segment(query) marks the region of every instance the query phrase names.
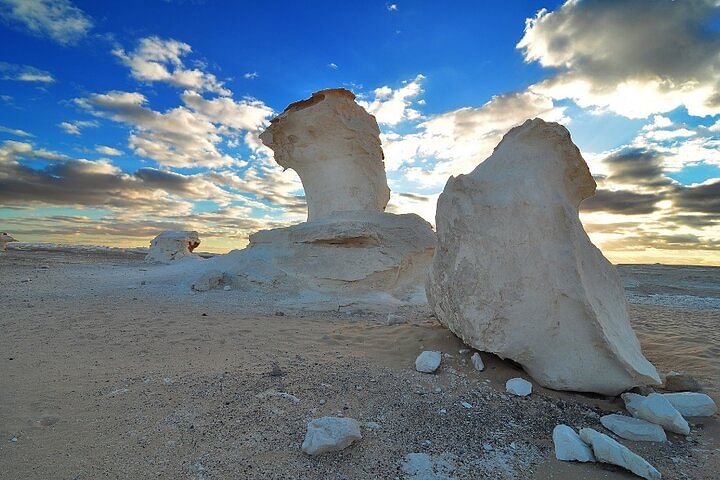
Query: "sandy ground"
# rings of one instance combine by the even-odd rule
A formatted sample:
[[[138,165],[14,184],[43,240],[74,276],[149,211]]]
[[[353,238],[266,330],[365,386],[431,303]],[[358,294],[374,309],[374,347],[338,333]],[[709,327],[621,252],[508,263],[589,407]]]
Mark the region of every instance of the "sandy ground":
[[[361,311],[337,314],[279,311],[271,305],[248,312],[238,292],[214,291],[198,295],[141,283],[148,270],[139,256],[123,254],[87,254],[10,251],[0,257],[0,302],[3,314],[0,318],[0,479],[186,478],[203,479],[248,478],[544,479],[608,479],[636,477],[609,465],[562,463],[554,459],[550,432],[557,423],[602,430],[598,416],[623,409],[618,399],[550,391],[536,386],[531,398],[517,398],[504,394],[505,379],[526,375],[514,364],[483,353],[487,371],[475,372],[461,343],[423,311],[410,312],[411,323],[385,327],[377,316]],[[684,303],[682,308],[667,306],[669,294],[711,299],[720,296],[720,269],[698,271],[627,266],[621,269],[627,281],[629,296],[641,299],[631,307],[632,319],[647,355],[660,371],[685,370],[699,378],[717,402],[720,389],[720,310],[705,301]],[[692,433],[687,439],[670,433],[668,444],[621,441],[656,466],[667,479],[713,479],[720,470],[720,424],[717,417],[692,421]],[[363,440],[340,453],[310,459],[299,450],[308,420],[322,415],[345,415],[363,422]],[[414,358],[425,348],[447,353],[437,375],[424,375],[413,371]],[[413,472],[403,467],[407,454],[428,454],[429,470]]]

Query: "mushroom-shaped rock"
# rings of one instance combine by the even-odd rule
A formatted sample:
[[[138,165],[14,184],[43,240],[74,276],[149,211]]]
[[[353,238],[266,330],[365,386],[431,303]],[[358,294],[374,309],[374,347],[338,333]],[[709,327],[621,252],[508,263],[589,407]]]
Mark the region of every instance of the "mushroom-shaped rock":
[[[328,452],[341,450],[349,446],[354,442],[361,439],[360,424],[356,420],[349,418],[333,417],[327,416],[321,418],[315,419],[309,422],[305,438],[301,447],[303,452],[311,456],[318,455]]]
[[[1,234],[0,232],[0,251],[5,251],[8,243],[14,242],[18,241],[6,232],[2,232]]]
[[[438,319],[468,344],[482,351],[492,352],[520,363],[539,384],[553,389],[592,392],[615,395],[634,386],[661,383],[656,370],[643,356],[637,337],[630,326],[623,286],[615,268],[590,241],[579,219],[579,204],[594,194],[596,185],[584,160],[564,126],[534,118],[508,132],[490,157],[469,174],[450,178],[439,198],[436,216],[438,242],[427,284],[428,299]]]
[[[291,168],[297,172],[303,184],[308,208],[308,222],[323,218],[335,212],[366,210],[384,211],[390,197],[384,166],[384,158],[379,137],[379,128],[376,119],[355,102],[355,95],[347,89],[328,89],[313,93],[310,98],[290,104],[283,112],[272,120],[270,125],[260,136],[263,143],[274,151],[275,161],[285,168]]]
[[[151,242],[149,251],[144,260],[149,263],[170,263],[176,260],[187,257],[196,257],[192,252],[200,243],[198,232],[194,231],[165,231],[154,238]]]

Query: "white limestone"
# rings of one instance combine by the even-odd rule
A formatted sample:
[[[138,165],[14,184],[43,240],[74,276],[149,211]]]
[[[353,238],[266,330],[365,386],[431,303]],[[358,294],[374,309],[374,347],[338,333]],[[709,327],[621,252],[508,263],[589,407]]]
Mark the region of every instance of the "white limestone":
[[[684,435],[690,434],[690,428],[688,423],[682,416],[662,394],[652,393],[646,397],[639,405],[634,416],[641,419],[657,424],[669,431]]]
[[[359,422],[351,418],[333,417],[327,416],[312,420],[308,423],[307,432],[301,447],[302,451],[307,454],[313,456],[329,452],[341,450],[349,446],[354,442],[362,438]]]
[[[564,127],[535,118],[508,132],[490,157],[469,174],[450,178],[439,198],[436,219],[438,242],[427,285],[428,299],[438,319],[471,346],[518,362],[539,384],[553,389],[594,392],[615,395],[636,385],[659,384],[660,380],[656,370],[643,356],[637,337],[630,326],[623,286],[615,268],[590,241],[578,217],[578,209],[582,200],[593,195],[596,185],[583,158]]]
[[[662,395],[683,417],[692,417],[713,416],[717,411],[717,406],[711,397],[703,393],[689,392],[682,392],[678,393],[670,393]]]
[[[471,357],[471,361],[475,370],[479,371],[483,371],[485,367],[485,366],[479,353],[475,352]]]
[[[517,396],[529,396],[532,392],[532,384],[529,382],[521,378],[515,378],[507,380],[506,385],[506,390],[507,392]]]
[[[423,351],[416,359],[415,363],[415,367],[418,372],[425,373],[433,373],[439,368],[441,361],[442,357],[441,352],[433,351]]]
[[[376,119],[355,102],[355,95],[347,89],[327,89],[312,94],[311,98],[293,103],[274,119],[260,137],[263,143],[274,151],[275,161],[285,168],[291,168],[297,172],[303,184],[308,208],[308,221],[317,220],[328,216],[335,212],[372,210],[381,211],[385,209],[390,197],[384,166],[384,157],[379,136],[380,132]]]
[[[614,414],[610,414],[600,418],[602,425],[609,430],[620,437],[628,440],[639,441],[666,442],[667,438],[665,432],[661,426],[638,418]]]
[[[198,257],[191,252],[200,244],[198,232],[194,231],[164,231],[152,240],[145,261],[149,263],[163,263],[167,264],[180,259],[190,257]]]
[[[18,241],[11,236],[11,235],[6,232],[2,232],[1,234],[0,232],[0,251],[5,251],[8,243],[14,242]]]
[[[645,396],[629,392],[621,394],[621,397],[624,402],[626,410],[633,416],[637,418],[637,412],[640,405],[645,399]]]
[[[572,428],[564,424],[560,424],[555,427],[553,431],[553,440],[556,458],[562,461],[594,462],[595,458],[590,447],[586,444]]]
[[[225,278],[225,274],[222,272],[216,270],[212,270],[205,273],[198,278],[192,285],[192,290],[200,292],[203,292],[211,290],[223,285]]]
[[[581,439],[592,447],[593,453],[595,457],[598,461],[619,466],[628,470],[639,476],[648,480],[657,480],[661,479],[661,473],[641,457],[631,451],[627,448],[610,437],[606,435],[589,428],[582,428],[579,434]]]

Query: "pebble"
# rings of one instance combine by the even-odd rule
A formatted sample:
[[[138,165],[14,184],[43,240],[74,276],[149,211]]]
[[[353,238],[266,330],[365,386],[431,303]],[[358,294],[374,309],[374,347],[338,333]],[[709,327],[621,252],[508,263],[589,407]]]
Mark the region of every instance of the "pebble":
[[[231,290],[231,286],[229,285],[225,285],[223,288],[224,291],[229,291]]]
[[[425,373],[434,373],[440,365],[441,361],[441,353],[436,351],[423,351],[417,358],[415,362],[415,367],[418,372]]]
[[[478,352],[476,352],[472,355],[471,360],[474,368],[478,371],[482,371],[486,368]]]
[[[555,455],[558,460],[565,461],[594,462],[595,458],[591,449],[570,426],[559,424],[554,428],[552,436],[555,450]]]
[[[639,441],[666,442],[667,438],[663,428],[659,425],[638,418],[622,415],[612,414],[601,417],[600,421],[604,427],[620,437],[628,440]]]
[[[514,378],[506,381],[506,390],[507,392],[517,396],[522,396],[522,397],[530,395],[532,392],[532,384],[529,382],[521,378]]]
[[[690,428],[687,422],[682,416],[663,395],[655,393],[646,397],[639,405],[636,412],[636,417],[660,425],[667,430],[673,432],[685,435],[690,434]]]
[[[628,470],[639,476],[648,480],[661,480],[661,473],[651,465],[644,459],[610,437],[594,430],[589,428],[584,428],[580,430],[580,437],[583,441],[591,446],[595,457],[598,461],[619,466]]]
[[[360,425],[357,420],[350,418],[333,417],[327,416],[312,420],[308,423],[307,432],[301,447],[302,451],[307,454],[313,456],[329,452],[341,450],[348,447],[354,442],[361,439]]]
[[[683,392],[677,393],[663,394],[662,396],[683,416],[696,416],[701,417],[714,415],[717,411],[717,407],[712,398],[705,394],[693,392]]]
[[[461,404],[464,408],[468,409],[472,409],[472,405],[469,403],[465,402],[461,402]]]

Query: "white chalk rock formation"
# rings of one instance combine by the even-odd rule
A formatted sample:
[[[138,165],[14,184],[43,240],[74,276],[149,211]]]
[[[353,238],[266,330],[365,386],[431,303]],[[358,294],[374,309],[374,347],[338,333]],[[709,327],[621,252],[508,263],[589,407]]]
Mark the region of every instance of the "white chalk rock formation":
[[[714,415],[717,411],[717,406],[712,398],[705,394],[693,392],[682,392],[678,393],[671,393],[662,395],[683,417],[701,417]]]
[[[595,458],[590,447],[586,444],[572,428],[563,424],[558,424],[553,431],[553,440],[556,458],[562,461],[594,462]]]
[[[606,435],[589,428],[584,428],[580,430],[580,437],[583,441],[591,446],[595,457],[598,461],[619,466],[628,470],[639,476],[648,480],[657,480],[661,479],[661,473],[641,457],[631,451],[627,448],[610,437]]]
[[[440,366],[442,357],[441,352],[433,351],[423,351],[416,359],[415,363],[415,367],[418,372],[425,373],[434,373]]]
[[[6,232],[2,232],[1,234],[0,232],[0,251],[5,251],[8,243],[14,242],[18,241],[15,239],[10,235]]]
[[[378,125],[374,117],[355,102],[355,95],[347,89],[328,89],[313,93],[310,98],[291,104],[278,116],[272,120],[270,126],[259,136],[263,143],[274,151],[275,161],[285,168],[291,168],[297,172],[303,184],[308,208],[308,221],[317,220],[328,216],[335,212],[373,210],[383,211],[391,197],[387,183]]]
[[[519,378],[513,378],[506,381],[506,390],[507,392],[517,396],[529,396],[532,392],[532,384],[526,380]]]
[[[198,232],[194,231],[164,231],[151,241],[149,252],[144,260],[149,263],[163,263],[167,264],[179,259],[189,257],[198,257],[191,252],[200,244]]]
[[[687,436],[690,432],[690,426],[677,409],[661,394],[654,393],[647,396],[638,406],[634,415],[638,418],[657,424],[669,431]]]
[[[600,420],[603,426],[620,437],[629,440],[640,441],[665,442],[667,438],[665,432],[661,426],[638,418],[614,414],[601,416]]]
[[[308,423],[307,432],[301,447],[302,451],[307,454],[313,456],[333,451],[339,451],[349,446],[354,442],[362,438],[359,421],[349,418],[333,417],[327,416],[322,418],[314,419]]]
[[[341,305],[369,305],[380,309],[384,305],[425,304],[424,280],[436,245],[436,237],[430,224],[415,214],[396,215],[384,212],[389,196],[377,121],[355,102],[351,92],[339,88],[316,92],[310,99],[292,104],[276,118],[261,136],[262,141],[274,151],[276,161],[282,166],[296,170],[302,180],[308,207],[308,221],[290,227],[259,231],[250,236],[248,248],[203,262],[202,269],[224,271],[234,289],[259,292],[265,295],[282,295],[284,302],[293,299],[295,305],[316,309],[339,309]]]
[[[469,174],[450,178],[439,198],[436,216],[438,243],[427,285],[428,299],[438,319],[471,346],[519,362],[539,384],[553,389],[592,392],[614,395],[637,385],[660,384],[660,379],[655,369],[643,356],[638,340],[630,325],[622,283],[615,268],[590,241],[579,219],[578,209],[582,200],[593,195],[596,185],[583,158],[564,127],[535,118],[508,132],[490,157]]]

